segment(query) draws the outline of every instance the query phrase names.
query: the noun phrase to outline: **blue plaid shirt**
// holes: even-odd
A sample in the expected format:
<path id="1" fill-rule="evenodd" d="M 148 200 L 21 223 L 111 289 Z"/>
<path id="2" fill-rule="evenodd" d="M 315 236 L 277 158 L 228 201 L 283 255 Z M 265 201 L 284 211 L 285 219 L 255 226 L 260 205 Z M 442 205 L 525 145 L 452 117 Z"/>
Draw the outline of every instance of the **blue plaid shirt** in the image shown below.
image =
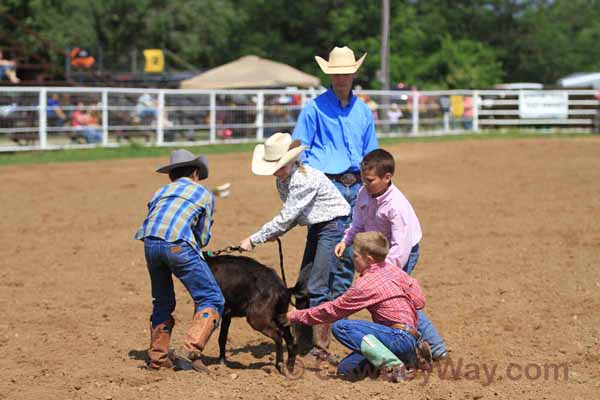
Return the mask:
<path id="1" fill-rule="evenodd" d="M 188 178 L 181 178 L 164 186 L 156 192 L 148 204 L 148 214 L 142 225 L 135 235 L 135 239 L 142 240 L 146 237 L 157 237 L 169 242 L 174 242 L 178 240 L 183 240 L 189 243 L 202 257 L 201 248 L 207 245 L 211 237 L 210 232 L 214 207 L 214 199 L 213 194 L 201 185 Z"/>
<path id="2" fill-rule="evenodd" d="M 308 147 L 304 154 L 303 162 L 327 174 L 337 174 L 347 172 L 359 172 L 362 159 L 366 154 L 379 147 L 376 135 L 372 112 L 365 103 L 351 93 L 348 105 L 344 108 L 333 91 L 331 88 L 306 105 L 303 109 L 298 119 L 292 136 L 293 140 L 299 140 Z"/>

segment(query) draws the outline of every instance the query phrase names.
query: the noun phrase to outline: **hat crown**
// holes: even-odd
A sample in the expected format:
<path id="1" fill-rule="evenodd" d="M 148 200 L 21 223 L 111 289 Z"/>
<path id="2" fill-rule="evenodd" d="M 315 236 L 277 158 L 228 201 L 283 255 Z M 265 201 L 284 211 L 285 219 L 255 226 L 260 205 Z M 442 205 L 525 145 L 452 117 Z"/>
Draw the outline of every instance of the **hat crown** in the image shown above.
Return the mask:
<path id="1" fill-rule="evenodd" d="M 345 46 L 343 47 L 336 47 L 330 52 L 329 57 L 329 62 L 330 66 L 335 67 L 339 67 L 352 66 L 356 64 L 356 61 L 354 53 L 349 47 Z"/>
<path id="2" fill-rule="evenodd" d="M 278 133 L 280 132 L 274 134 L 265 141 L 264 146 L 265 151 L 263 158 L 266 161 L 277 161 L 281 159 L 287 152 L 292 141 L 291 135 L 287 133 Z"/>
<path id="3" fill-rule="evenodd" d="M 172 152 L 170 156 L 170 164 L 174 164 L 191 161 L 197 158 L 192 153 L 187 150 L 183 149 L 179 149 Z"/>

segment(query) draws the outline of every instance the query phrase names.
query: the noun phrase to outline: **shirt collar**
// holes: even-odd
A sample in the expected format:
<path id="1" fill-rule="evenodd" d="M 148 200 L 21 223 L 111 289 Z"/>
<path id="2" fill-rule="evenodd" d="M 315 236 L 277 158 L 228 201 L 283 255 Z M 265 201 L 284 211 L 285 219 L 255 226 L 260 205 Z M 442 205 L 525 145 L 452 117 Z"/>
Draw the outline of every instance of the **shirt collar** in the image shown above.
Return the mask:
<path id="1" fill-rule="evenodd" d="M 329 86 L 329 87 L 326 93 L 328 98 L 330 102 L 340 108 L 344 108 L 333 90 L 332 86 Z M 357 98 L 353 93 L 352 89 L 350 92 L 348 106 L 347 104 L 346 108 L 352 107 L 354 104 Z"/>
<path id="2" fill-rule="evenodd" d="M 378 205 L 386 202 L 392 197 L 392 192 L 395 187 L 396 186 L 392 183 L 391 183 L 387 190 L 384 193 L 377 197 L 375 199 Z"/>
<path id="3" fill-rule="evenodd" d="M 379 270 L 383 268 L 386 264 L 385 259 L 384 261 L 376 263 L 374 263 L 368 266 L 360 275 L 361 277 L 369 273 L 374 273 Z"/>

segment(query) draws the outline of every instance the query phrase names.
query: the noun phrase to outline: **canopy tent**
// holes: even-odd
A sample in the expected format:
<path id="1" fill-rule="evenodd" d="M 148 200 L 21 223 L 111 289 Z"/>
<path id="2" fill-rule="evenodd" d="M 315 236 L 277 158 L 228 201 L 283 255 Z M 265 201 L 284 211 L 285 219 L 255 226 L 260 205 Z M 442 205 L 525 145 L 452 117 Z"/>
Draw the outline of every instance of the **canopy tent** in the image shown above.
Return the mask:
<path id="1" fill-rule="evenodd" d="M 600 72 L 594 73 L 578 73 L 570 75 L 559 80 L 558 82 L 560 86 L 568 88 L 573 87 L 592 87 L 596 89 L 600 89 Z"/>
<path id="2" fill-rule="evenodd" d="M 319 78 L 305 73 L 288 65 L 251 55 L 252 56 L 245 56 L 231 62 L 207 71 L 195 77 L 182 81 L 180 87 L 183 89 L 232 89 L 255 88 L 278 88 L 290 86 L 305 87 L 317 87 L 320 82 Z"/>

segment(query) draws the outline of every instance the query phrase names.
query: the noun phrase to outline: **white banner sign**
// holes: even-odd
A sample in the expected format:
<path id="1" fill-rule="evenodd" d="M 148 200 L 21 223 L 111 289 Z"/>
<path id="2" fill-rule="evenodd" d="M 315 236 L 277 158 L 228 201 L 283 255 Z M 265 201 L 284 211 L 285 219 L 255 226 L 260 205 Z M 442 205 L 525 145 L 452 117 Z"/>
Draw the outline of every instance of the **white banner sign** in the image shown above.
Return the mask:
<path id="1" fill-rule="evenodd" d="M 550 118 L 555 118 L 566 119 L 568 116 L 568 93 L 560 91 L 521 91 L 519 95 L 519 116 L 523 119 Z"/>

